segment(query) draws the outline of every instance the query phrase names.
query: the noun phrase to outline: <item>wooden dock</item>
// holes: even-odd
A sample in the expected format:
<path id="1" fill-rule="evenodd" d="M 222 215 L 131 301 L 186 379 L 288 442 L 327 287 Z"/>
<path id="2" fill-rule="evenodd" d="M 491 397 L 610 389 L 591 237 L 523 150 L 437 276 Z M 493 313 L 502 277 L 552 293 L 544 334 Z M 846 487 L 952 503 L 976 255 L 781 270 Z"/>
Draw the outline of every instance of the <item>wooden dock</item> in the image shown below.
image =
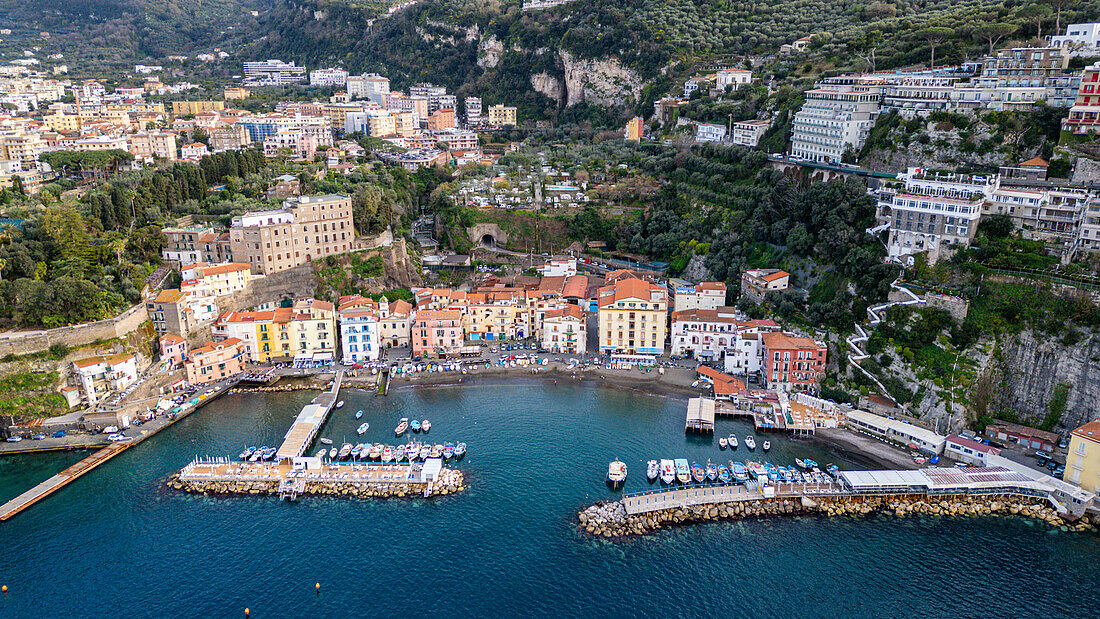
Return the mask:
<path id="1" fill-rule="evenodd" d="M 277 449 L 276 459 L 280 461 L 284 459 L 301 457 L 312 444 L 331 411 L 336 405 L 339 392 L 343 377 L 343 371 L 338 371 L 334 379 L 332 388 L 323 392 L 303 408 L 292 424 L 285 436 L 282 445 Z"/>
<path id="2" fill-rule="evenodd" d="M 89 456 L 23 493 L 0 507 L 0 521 L 6 521 L 31 506 L 67 485 L 74 480 L 132 446 L 134 442 L 123 442 L 112 444 L 95 452 Z"/>

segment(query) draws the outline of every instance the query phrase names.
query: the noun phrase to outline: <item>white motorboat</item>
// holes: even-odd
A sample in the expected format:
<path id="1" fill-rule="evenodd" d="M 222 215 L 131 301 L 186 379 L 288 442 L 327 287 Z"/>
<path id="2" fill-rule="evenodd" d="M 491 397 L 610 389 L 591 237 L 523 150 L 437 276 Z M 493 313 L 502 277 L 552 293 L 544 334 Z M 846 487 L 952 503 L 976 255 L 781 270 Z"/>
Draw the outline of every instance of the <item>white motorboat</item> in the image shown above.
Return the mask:
<path id="1" fill-rule="evenodd" d="M 753 436 L 749 435 L 750 436 L 746 436 L 745 441 L 746 446 L 751 450 L 754 450 L 756 446 L 755 440 Z"/>
<path id="2" fill-rule="evenodd" d="M 725 449 L 728 445 L 728 440 L 724 437 L 720 437 L 719 440 L 719 445 L 721 449 Z"/>
<path id="3" fill-rule="evenodd" d="M 429 432 L 431 428 L 431 423 L 428 419 L 424 419 L 421 423 L 421 432 L 425 433 Z"/>
<path id="4" fill-rule="evenodd" d="M 769 440 L 765 440 L 762 445 L 763 451 L 767 452 L 768 451 L 770 450 L 771 446 L 771 444 Z"/>
<path id="5" fill-rule="evenodd" d="M 659 473 L 659 468 L 657 460 L 649 460 L 647 463 L 647 478 L 651 483 L 657 480 Z"/>
<path id="6" fill-rule="evenodd" d="M 369 428 L 369 423 L 364 422 L 366 423 L 361 424 L 357 429 L 357 433 L 360 435 L 364 434 Z"/>
<path id="7" fill-rule="evenodd" d="M 614 486 L 621 484 L 625 479 L 627 475 L 627 466 L 622 462 L 616 459 L 609 464 L 608 474 L 607 478 L 609 483 Z"/>
<path id="8" fill-rule="evenodd" d="M 336 409 L 341 409 L 344 405 L 345 404 L 344 401 L 340 400 L 336 405 Z"/>
<path id="9" fill-rule="evenodd" d="M 332 447 L 329 451 L 329 457 L 330 459 L 334 459 L 336 458 L 338 453 L 338 449 L 336 447 Z"/>
<path id="10" fill-rule="evenodd" d="M 675 466 L 673 460 L 669 459 L 662 459 L 660 462 L 660 478 L 662 482 L 667 485 L 673 483 L 676 478 Z"/>
<path id="11" fill-rule="evenodd" d="M 333 443 L 332 439 L 326 438 L 325 439 L 324 437 L 319 439 L 322 444 L 328 445 L 332 445 Z"/>
<path id="12" fill-rule="evenodd" d="M 357 411 L 355 415 L 355 418 L 358 419 L 362 418 L 364 411 L 361 409 Z"/>
<path id="13" fill-rule="evenodd" d="M 728 446 L 732 449 L 736 449 L 738 446 L 738 440 L 735 435 L 732 434 L 727 437 Z"/>

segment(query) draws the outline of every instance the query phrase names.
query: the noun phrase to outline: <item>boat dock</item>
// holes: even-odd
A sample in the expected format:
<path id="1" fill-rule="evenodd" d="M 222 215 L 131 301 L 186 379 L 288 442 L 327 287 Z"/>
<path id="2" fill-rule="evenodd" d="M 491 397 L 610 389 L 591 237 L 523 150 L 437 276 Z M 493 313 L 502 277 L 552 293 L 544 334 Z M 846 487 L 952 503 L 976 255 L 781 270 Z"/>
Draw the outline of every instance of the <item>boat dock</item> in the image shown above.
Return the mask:
<path id="1" fill-rule="evenodd" d="M 713 421 L 715 416 L 750 418 L 757 432 L 773 431 L 785 432 L 800 436 L 812 435 L 817 428 L 830 428 L 838 426 L 843 415 L 839 407 L 834 403 L 801 393 L 790 394 L 780 391 L 750 393 L 727 399 L 692 398 L 688 403 L 687 430 L 710 432 L 714 430 Z M 706 421 L 709 406 L 709 427 Z M 702 400 L 703 404 L 695 404 L 695 400 Z"/>
<path id="2" fill-rule="evenodd" d="M 343 378 L 343 371 L 337 371 L 331 388 L 321 393 L 303 408 L 292 424 L 276 454 L 277 461 L 303 456 L 316 437 L 332 409 L 336 406 L 338 395 Z"/>
<path id="3" fill-rule="evenodd" d="M 701 398 L 691 398 L 688 402 L 685 431 L 704 432 L 714 433 L 714 424 L 716 408 L 714 399 Z"/>
<path id="4" fill-rule="evenodd" d="M 131 437 L 127 441 L 111 443 L 71 466 L 21 494 L 0 507 L 0 521 L 8 520 L 31 506 L 64 487 L 76 479 L 131 447 L 147 439 L 230 390 L 238 382 L 235 377 L 215 385 L 207 392 L 198 395 L 176 409 L 162 420 L 158 419 L 143 425 L 140 435 Z"/>
<path id="5" fill-rule="evenodd" d="M 28 490 L 0 507 L 0 521 L 5 521 L 62 488 L 74 480 L 132 446 L 134 442 L 114 443 L 96 452 Z"/>

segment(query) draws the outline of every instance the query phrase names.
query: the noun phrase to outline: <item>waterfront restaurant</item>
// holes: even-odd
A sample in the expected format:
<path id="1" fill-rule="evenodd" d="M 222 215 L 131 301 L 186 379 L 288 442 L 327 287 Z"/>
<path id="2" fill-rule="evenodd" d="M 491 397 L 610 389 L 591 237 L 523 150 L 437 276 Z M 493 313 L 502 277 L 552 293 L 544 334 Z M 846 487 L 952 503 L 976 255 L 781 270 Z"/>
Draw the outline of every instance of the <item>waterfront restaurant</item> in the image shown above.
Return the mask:
<path id="1" fill-rule="evenodd" d="M 849 411 L 847 414 L 848 424 L 850 428 L 872 434 L 876 436 L 907 445 L 913 444 L 921 451 L 934 455 L 941 455 L 945 449 L 946 438 L 931 431 L 903 421 L 879 416 L 863 411 Z"/>

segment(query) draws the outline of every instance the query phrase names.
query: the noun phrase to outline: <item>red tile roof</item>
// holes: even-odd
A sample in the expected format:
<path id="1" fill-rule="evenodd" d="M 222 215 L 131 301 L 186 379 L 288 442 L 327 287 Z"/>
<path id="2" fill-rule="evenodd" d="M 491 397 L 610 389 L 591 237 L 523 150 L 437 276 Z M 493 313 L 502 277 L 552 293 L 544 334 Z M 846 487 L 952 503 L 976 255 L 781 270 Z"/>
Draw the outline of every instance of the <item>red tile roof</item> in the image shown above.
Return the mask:
<path id="1" fill-rule="evenodd" d="M 1073 430 L 1072 434 L 1086 440 L 1094 442 L 1100 442 L 1100 419 L 1096 419 L 1081 426 Z"/>

